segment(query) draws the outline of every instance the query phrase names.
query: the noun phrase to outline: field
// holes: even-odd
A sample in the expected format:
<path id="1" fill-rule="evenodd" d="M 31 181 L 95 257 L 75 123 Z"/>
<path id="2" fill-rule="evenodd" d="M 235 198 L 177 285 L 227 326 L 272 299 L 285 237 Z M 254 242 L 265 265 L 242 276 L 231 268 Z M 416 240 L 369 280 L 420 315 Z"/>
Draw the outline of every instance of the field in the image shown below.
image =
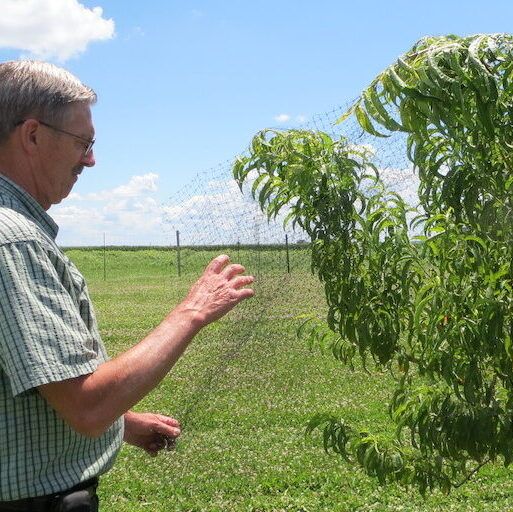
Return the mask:
<path id="1" fill-rule="evenodd" d="M 413 490 L 406 491 L 396 486 L 381 487 L 362 473 L 334 456 L 325 454 L 319 438 L 305 439 L 305 425 L 314 413 L 328 411 L 344 417 L 352 424 L 375 431 L 393 432 L 385 409 L 392 378 L 386 373 L 365 373 L 359 365 L 353 372 L 317 349 L 310 350 L 305 341 L 296 338 L 297 315 L 310 312 L 323 313 L 323 288 L 309 272 L 307 249 L 295 248 L 290 254 L 291 274 L 287 273 L 284 251 L 278 247 L 249 251 L 241 248 L 228 251 L 233 259 L 240 259 L 257 278 L 255 286 L 258 295 L 200 333 L 168 376 L 136 409 L 172 415 L 183 423 L 183 432 L 176 450 L 152 458 L 128 445 L 124 447 L 113 470 L 102 478 L 100 493 L 104 511 L 208 511 L 248 512 L 281 511 L 311 512 L 324 511 L 500 511 L 513 510 L 513 487 L 510 470 L 499 466 L 487 467 L 472 481 L 447 496 L 436 493 L 424 500 Z M 147 334 L 184 295 L 205 264 L 220 251 L 182 249 L 179 276 L 175 254 L 164 250 L 107 250 L 105 277 L 103 250 L 73 250 L 66 252 L 86 276 L 96 310 L 102 335 L 111 356 L 123 351 Z"/>

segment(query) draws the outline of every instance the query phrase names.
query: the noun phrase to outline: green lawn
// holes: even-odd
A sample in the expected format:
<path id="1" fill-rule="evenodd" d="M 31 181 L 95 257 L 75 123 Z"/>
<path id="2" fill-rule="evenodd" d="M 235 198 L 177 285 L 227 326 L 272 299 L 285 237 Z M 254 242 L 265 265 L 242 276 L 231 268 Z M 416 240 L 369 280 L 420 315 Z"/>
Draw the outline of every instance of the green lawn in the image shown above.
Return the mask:
<path id="1" fill-rule="evenodd" d="M 163 453 L 154 459 L 128 446 L 123 448 L 113 470 L 102 479 L 101 496 L 104 511 L 227 511 L 231 512 L 296 511 L 495 511 L 513 510 L 513 489 L 510 470 L 499 466 L 486 467 L 474 480 L 447 496 L 437 493 L 424 500 L 413 490 L 407 491 L 395 486 L 382 487 L 333 455 L 325 455 L 319 439 L 305 440 L 305 424 L 314 413 L 328 411 L 342 416 L 358 427 L 393 432 L 386 412 L 391 380 L 388 374 L 366 374 L 358 365 L 353 372 L 342 366 L 329 355 L 309 350 L 305 342 L 296 338 L 297 314 L 314 311 L 322 314 L 324 307 L 322 287 L 308 271 L 308 255 L 306 249 L 295 249 L 290 255 L 292 273 L 287 275 L 284 250 L 266 248 L 261 250 L 234 249 L 228 253 L 235 259 L 239 258 L 258 278 L 255 286 L 257 296 L 202 332 L 161 385 L 137 406 L 137 410 L 159 412 L 174 416 L 183 423 L 183 433 L 176 451 Z M 133 251 L 109 250 L 106 254 L 106 277 L 104 281 L 102 250 L 67 250 L 68 254 L 86 276 L 106 345 L 112 357 L 140 340 L 184 295 L 205 264 L 217 253 L 183 248 L 181 255 L 181 278 L 177 274 L 176 253 L 157 249 Z"/>

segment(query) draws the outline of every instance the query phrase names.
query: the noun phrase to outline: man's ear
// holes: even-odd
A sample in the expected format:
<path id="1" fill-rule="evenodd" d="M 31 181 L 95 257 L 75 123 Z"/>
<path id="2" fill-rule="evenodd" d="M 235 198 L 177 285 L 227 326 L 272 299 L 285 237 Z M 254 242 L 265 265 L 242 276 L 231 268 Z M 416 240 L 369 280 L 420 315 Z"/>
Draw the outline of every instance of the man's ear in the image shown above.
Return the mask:
<path id="1" fill-rule="evenodd" d="M 19 131 L 20 143 L 25 152 L 32 155 L 38 150 L 41 136 L 40 123 L 35 119 L 28 119 L 20 126 Z"/>

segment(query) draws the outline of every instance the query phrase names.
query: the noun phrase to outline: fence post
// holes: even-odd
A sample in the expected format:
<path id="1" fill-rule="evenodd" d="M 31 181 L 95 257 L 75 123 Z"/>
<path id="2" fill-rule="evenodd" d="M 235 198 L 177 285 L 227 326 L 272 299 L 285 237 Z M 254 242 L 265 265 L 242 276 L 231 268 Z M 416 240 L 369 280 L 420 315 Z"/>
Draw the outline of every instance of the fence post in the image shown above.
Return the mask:
<path id="1" fill-rule="evenodd" d="M 104 231 L 103 238 L 103 280 L 106 281 L 106 235 Z"/>
<path id="2" fill-rule="evenodd" d="M 260 277 L 261 263 L 262 256 L 261 253 L 261 248 L 260 239 L 258 239 L 257 246 L 257 276 Z"/>
<path id="3" fill-rule="evenodd" d="M 291 274 L 290 273 L 290 266 L 289 247 L 288 240 L 288 236 L 286 233 L 285 238 L 286 253 L 286 257 L 287 273 Z"/>
<path id="4" fill-rule="evenodd" d="M 180 233 L 178 229 L 176 232 L 177 256 L 177 267 L 178 275 L 180 278 L 181 274 L 181 267 L 180 248 Z"/>
<path id="5" fill-rule="evenodd" d="M 237 263 L 241 264 L 240 257 L 240 239 L 237 243 Z"/>

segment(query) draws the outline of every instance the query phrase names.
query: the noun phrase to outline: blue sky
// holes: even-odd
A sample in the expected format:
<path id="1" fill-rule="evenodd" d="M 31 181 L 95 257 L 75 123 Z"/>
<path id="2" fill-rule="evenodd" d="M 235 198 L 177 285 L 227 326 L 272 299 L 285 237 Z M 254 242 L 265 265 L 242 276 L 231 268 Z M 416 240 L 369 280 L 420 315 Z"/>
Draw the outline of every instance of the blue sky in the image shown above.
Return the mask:
<path id="1" fill-rule="evenodd" d="M 100 99 L 93 112 L 97 135 L 96 154 L 97 165 L 83 173 L 71 197 L 49 211 L 62 226 L 60 242 L 67 245 L 100 244 L 105 231 L 113 243 L 164 243 L 169 237 L 159 216 L 176 191 L 187 190 L 197 172 L 216 166 L 243 151 L 256 131 L 265 127 L 289 127 L 339 106 L 356 97 L 372 78 L 424 35 L 459 34 L 512 31 L 513 1 L 431 1 L 425 4 L 408 1 L 252 1 L 172 1 L 0 0 L 0 61 L 30 56 L 61 64 L 97 91 Z"/>

